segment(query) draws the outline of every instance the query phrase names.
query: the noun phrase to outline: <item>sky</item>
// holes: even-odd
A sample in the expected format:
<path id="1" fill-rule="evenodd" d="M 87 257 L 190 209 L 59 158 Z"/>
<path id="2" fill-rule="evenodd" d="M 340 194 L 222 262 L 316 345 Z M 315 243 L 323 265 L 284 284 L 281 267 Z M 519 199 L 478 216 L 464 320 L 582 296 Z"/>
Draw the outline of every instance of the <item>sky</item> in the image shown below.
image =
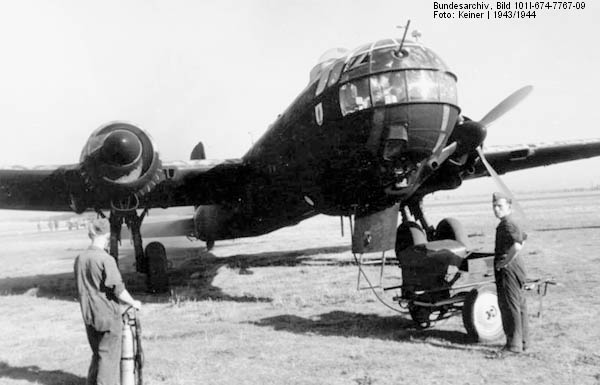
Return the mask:
<path id="1" fill-rule="evenodd" d="M 336 47 L 352 48 L 377 39 L 402 36 L 397 26 L 411 19 L 411 28 L 421 31 L 421 42 L 439 54 L 458 77 L 459 104 L 464 114 L 477 120 L 510 93 L 528 83 L 536 87 L 529 98 L 490 128 L 485 146 L 600 137 L 597 124 L 600 57 L 595 39 L 599 31 L 595 24 L 600 6 L 588 1 L 584 10 L 538 11 L 535 19 L 499 20 L 434 19 L 432 0 L 317 1 L 233 0 L 206 1 L 166 0 L 89 1 L 73 0 L 16 0 L 0 2 L 0 119 L 1 125 L 0 164 L 32 166 L 75 163 L 91 131 L 112 120 L 128 120 L 150 132 L 164 160 L 187 160 L 194 145 L 203 140 L 208 158 L 233 158 L 242 156 L 308 83 L 310 70 L 326 50 Z M 515 191 L 600 186 L 600 160 L 588 160 L 506 175 L 505 180 Z M 471 193 L 495 189 L 491 179 L 466 183 L 459 191 Z"/>

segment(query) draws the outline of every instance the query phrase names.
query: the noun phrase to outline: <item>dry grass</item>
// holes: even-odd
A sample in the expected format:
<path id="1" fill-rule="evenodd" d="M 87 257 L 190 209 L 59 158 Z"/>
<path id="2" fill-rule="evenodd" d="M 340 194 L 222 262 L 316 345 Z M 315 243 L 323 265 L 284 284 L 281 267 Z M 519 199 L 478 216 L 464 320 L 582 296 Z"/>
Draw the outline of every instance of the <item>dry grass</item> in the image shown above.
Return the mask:
<path id="1" fill-rule="evenodd" d="M 339 236 L 339 219 L 319 217 L 295 227 L 257 238 L 218 243 L 212 253 L 207 253 L 200 243 L 190 243 L 182 238 L 165 240 L 174 267 L 169 274 L 174 287 L 170 295 L 150 296 L 143 293 L 143 277 L 133 272 L 130 246 L 124 245 L 125 258 L 121 262 L 127 284 L 146 303 L 141 315 L 147 364 L 145 372 L 146 384 L 485 384 L 600 384 L 600 329 L 596 323 L 600 312 L 600 228 L 599 194 L 588 196 L 577 195 L 559 200 L 547 198 L 522 202 L 531 219 L 530 239 L 526 248 L 530 276 L 552 274 L 562 283 L 545 298 L 543 319 L 531 317 L 535 345 L 529 354 L 494 361 L 485 357 L 503 343 L 486 346 L 469 343 L 459 316 L 424 331 L 414 329 L 409 319 L 382 306 L 368 290 L 356 291 L 356 268 L 352 265 L 347 231 L 345 239 Z M 87 245 L 84 232 L 59 232 L 51 235 L 34 233 L 15 237 L 1 237 L 3 270 L 0 279 L 1 330 L 0 347 L 0 384 L 83 384 L 90 356 L 74 293 L 71 271 L 74 256 Z M 426 206 L 432 223 L 447 215 L 459 218 L 472 235 L 472 247 L 492 248 L 495 223 L 488 202 L 441 206 L 437 200 Z M 386 267 L 387 283 L 400 273 L 394 266 Z M 368 268 L 369 275 L 377 282 L 378 268 Z M 537 311 L 537 302 L 532 297 L 529 308 Z M 254 274 L 239 274 L 247 268 Z M 384 298 L 391 303 L 391 293 Z"/>

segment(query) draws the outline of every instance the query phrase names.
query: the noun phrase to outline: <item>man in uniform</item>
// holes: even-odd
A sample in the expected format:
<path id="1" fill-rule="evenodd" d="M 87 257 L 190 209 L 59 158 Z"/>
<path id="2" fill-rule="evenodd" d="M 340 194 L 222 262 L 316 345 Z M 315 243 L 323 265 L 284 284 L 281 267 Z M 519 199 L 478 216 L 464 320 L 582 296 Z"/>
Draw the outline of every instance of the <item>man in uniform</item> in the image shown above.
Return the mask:
<path id="1" fill-rule="evenodd" d="M 89 224 L 88 234 L 92 241 L 89 248 L 76 257 L 74 270 L 80 305 L 89 343 L 93 353 L 88 373 L 87 385 L 118 385 L 120 381 L 120 363 L 121 349 L 122 315 L 119 304 L 123 303 L 139 310 L 141 306 L 140 301 L 134 300 L 125 288 L 119 271 L 115 261 L 105 250 L 110 234 L 110 225 L 106 219 L 96 219 Z"/>
<path id="2" fill-rule="evenodd" d="M 493 208 L 495 216 L 501 220 L 496 230 L 494 267 L 499 306 L 505 334 L 507 340 L 503 350 L 513 353 L 520 353 L 528 348 L 528 318 L 524 288 L 526 277 L 525 266 L 519 253 L 527 236 L 519 227 L 512 217 L 511 199 L 502 193 L 493 193 Z"/>

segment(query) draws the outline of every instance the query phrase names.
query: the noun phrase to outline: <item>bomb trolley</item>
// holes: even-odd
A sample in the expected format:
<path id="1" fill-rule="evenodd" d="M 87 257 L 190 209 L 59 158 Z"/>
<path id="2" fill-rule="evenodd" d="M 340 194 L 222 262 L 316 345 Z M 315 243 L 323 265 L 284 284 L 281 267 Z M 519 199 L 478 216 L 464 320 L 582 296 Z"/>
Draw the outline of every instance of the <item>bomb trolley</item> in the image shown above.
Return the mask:
<path id="1" fill-rule="evenodd" d="M 453 240 L 439 240 L 407 248 L 397 255 L 399 264 L 402 270 L 402 285 L 384 288 L 384 290 L 400 289 L 400 295 L 394 298 L 402 308 L 406 309 L 419 328 L 426 329 L 436 322 L 448 318 L 461 312 L 466 331 L 473 339 L 482 342 L 489 342 L 499 339 L 503 334 L 502 323 L 497 298 L 494 271 L 494 253 L 468 252 L 466 247 L 460 242 Z M 547 286 L 556 282 L 551 278 L 529 279 L 525 286 L 526 290 L 537 290 L 539 301 L 538 317 L 541 317 L 543 296 L 547 295 Z"/>

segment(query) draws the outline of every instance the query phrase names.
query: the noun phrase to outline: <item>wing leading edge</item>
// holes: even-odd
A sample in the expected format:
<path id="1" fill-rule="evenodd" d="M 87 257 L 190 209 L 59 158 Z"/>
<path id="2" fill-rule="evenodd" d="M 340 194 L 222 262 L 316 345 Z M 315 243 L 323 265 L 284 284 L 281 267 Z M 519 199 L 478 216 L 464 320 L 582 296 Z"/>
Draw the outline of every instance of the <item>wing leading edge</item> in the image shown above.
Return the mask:
<path id="1" fill-rule="evenodd" d="M 489 148 L 484 151 L 486 159 L 499 174 L 526 169 L 570 161 L 594 157 L 600 155 L 600 139 L 565 141 L 549 143 L 508 146 L 500 146 Z M 479 158 L 474 166 L 474 171 L 471 175 L 466 175 L 464 179 L 471 179 L 490 175 Z"/>
<path id="2" fill-rule="evenodd" d="M 95 190 L 86 178 L 80 164 L 53 167 L 33 168 L 16 167 L 0 169 L 0 209 L 58 211 L 83 211 L 87 209 L 110 209 L 112 202 L 103 190 Z M 244 175 L 245 164 L 239 159 L 230 159 L 226 160 L 199 160 L 165 163 L 163 164 L 157 177 L 157 181 L 147 193 L 137 198 L 139 208 L 161 208 L 214 203 L 224 199 L 226 200 L 239 193 L 238 187 Z"/>

